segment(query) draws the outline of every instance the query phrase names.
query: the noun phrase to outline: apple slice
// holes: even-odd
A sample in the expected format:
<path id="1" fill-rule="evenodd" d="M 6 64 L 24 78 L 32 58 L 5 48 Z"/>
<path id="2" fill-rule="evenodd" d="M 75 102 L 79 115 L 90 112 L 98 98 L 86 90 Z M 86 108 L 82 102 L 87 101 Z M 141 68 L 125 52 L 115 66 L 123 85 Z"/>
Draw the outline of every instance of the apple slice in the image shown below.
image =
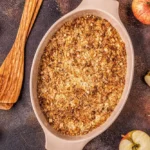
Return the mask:
<path id="1" fill-rule="evenodd" d="M 150 139 L 149 135 L 148 135 L 144 132 L 139 130 L 136 130 L 132 131 L 125 135 L 121 141 L 119 146 L 119 150 L 150 150 Z"/>

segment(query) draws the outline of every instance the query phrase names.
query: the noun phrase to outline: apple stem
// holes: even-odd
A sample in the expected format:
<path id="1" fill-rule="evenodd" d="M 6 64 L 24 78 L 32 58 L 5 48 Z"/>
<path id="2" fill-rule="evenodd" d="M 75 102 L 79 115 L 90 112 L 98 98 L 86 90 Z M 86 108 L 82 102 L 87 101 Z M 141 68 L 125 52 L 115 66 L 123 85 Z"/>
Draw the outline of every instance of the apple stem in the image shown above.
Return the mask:
<path id="1" fill-rule="evenodd" d="M 124 136 L 126 135 L 121 135 L 122 138 L 126 137 Z"/>
<path id="2" fill-rule="evenodd" d="M 148 0 L 147 5 L 150 6 L 150 1 L 149 2 Z"/>

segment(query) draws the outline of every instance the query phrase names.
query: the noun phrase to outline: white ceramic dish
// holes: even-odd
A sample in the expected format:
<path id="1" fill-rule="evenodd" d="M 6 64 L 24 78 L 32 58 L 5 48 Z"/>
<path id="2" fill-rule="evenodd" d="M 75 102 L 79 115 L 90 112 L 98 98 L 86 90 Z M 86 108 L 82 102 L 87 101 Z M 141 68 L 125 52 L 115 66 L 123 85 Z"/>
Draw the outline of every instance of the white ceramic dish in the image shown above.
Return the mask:
<path id="1" fill-rule="evenodd" d="M 43 38 L 38 47 L 34 58 L 31 71 L 30 84 L 30 92 L 32 105 L 37 118 L 44 131 L 46 139 L 46 146 L 45 144 L 46 149 L 51 150 L 82 150 L 83 148 L 89 141 L 103 132 L 113 123 L 120 113 L 123 108 L 128 97 L 129 92 L 132 84 L 134 65 L 134 56 L 132 44 L 127 32 L 125 28 L 120 20 L 118 13 L 118 7 L 119 5 L 117 1 L 113 0 L 83 0 L 82 2 L 76 9 L 64 16 L 55 23 L 52 25 Z M 56 131 L 52 128 L 46 120 L 42 112 L 41 111 L 37 97 L 37 80 L 39 63 L 44 50 L 48 42 L 51 37 L 64 23 L 70 19 L 73 19 L 86 14 L 93 14 L 97 16 L 99 16 L 106 19 L 116 28 L 124 42 L 125 42 L 127 54 L 127 70 L 125 87 L 121 98 L 118 104 L 112 114 L 105 123 L 89 133 L 83 136 L 78 136 L 74 137 L 61 135 Z"/>

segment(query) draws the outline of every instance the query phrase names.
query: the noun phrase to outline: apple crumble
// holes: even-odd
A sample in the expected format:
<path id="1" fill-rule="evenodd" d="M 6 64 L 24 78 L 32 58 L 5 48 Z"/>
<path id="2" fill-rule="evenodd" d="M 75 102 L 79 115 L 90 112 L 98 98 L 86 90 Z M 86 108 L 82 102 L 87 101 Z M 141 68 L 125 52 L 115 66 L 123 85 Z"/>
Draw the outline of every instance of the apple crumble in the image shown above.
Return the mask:
<path id="1" fill-rule="evenodd" d="M 125 45 L 115 28 L 106 20 L 96 16 L 90 15 L 86 15 L 67 22 L 59 28 L 51 38 L 42 56 L 40 63 L 37 88 L 40 105 L 43 112 L 50 125 L 60 133 L 73 136 L 86 134 L 90 131 L 104 123 L 109 117 L 113 111 L 121 97 L 124 88 L 127 62 Z"/>

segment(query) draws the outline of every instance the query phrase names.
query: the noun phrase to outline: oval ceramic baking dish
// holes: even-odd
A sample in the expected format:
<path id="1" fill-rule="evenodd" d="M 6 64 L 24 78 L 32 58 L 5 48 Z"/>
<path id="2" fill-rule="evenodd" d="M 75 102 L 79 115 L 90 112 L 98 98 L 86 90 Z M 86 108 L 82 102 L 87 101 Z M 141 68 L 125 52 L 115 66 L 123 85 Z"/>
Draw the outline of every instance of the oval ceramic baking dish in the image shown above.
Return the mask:
<path id="1" fill-rule="evenodd" d="M 30 82 L 30 92 L 32 105 L 37 118 L 44 131 L 46 139 L 46 146 L 45 144 L 46 149 L 51 150 L 82 150 L 83 148 L 89 141 L 103 132 L 113 123 L 120 113 L 124 106 L 129 94 L 132 83 L 134 67 L 134 56 L 132 44 L 127 32 L 125 28 L 120 20 L 118 12 L 118 7 L 119 5 L 117 1 L 113 0 L 83 0 L 82 2 L 76 9 L 64 16 L 55 23 L 52 25 L 43 38 L 38 47 L 34 58 L 31 71 Z M 111 115 L 106 122 L 86 135 L 72 137 L 74 136 L 67 136 L 59 134 L 59 133 L 52 128 L 46 120 L 40 108 L 39 103 L 37 96 L 37 83 L 38 71 L 40 60 L 44 50 L 48 43 L 51 37 L 64 23 L 70 19 L 74 19 L 80 16 L 86 15 L 87 14 L 92 14 L 96 16 L 99 16 L 109 21 L 116 29 L 120 35 L 123 41 L 125 42 L 127 55 L 127 66 L 126 81 L 124 90 L 121 98 L 115 109 Z"/>

